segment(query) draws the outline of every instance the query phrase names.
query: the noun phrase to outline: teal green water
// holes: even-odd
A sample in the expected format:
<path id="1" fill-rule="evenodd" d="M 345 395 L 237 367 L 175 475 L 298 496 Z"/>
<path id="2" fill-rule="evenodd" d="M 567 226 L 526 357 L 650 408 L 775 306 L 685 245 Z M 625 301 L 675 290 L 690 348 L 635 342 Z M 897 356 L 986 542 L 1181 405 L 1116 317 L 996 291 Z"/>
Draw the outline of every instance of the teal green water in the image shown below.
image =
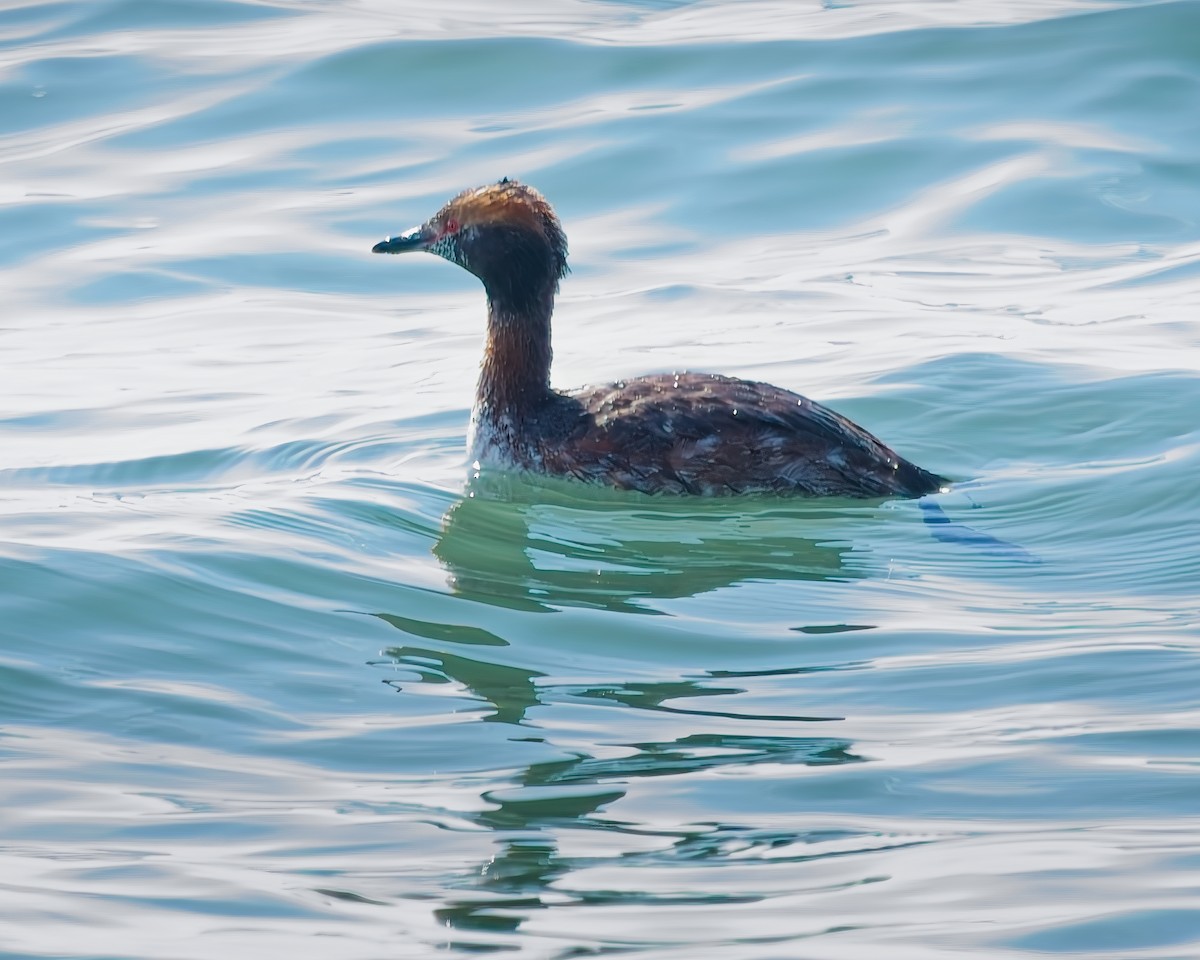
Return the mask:
<path id="1" fill-rule="evenodd" d="M 730 2 L 275 0 L 0 3 L 0 834 L 0 958 L 369 960 L 495 954 L 552 960 L 615 954 L 648 960 L 1193 958 L 1200 954 L 1200 372 L 1200 2 Z M 953 522 L 931 525 L 917 503 L 654 499 L 491 479 L 465 494 L 464 433 L 482 339 L 483 298 L 473 278 L 432 257 L 373 258 L 372 243 L 428 216 L 452 192 L 505 175 L 533 182 L 557 204 L 573 248 L 556 320 L 556 383 L 565 386 L 683 367 L 766 379 L 832 404 L 921 464 L 964 482 L 936 500 Z"/>

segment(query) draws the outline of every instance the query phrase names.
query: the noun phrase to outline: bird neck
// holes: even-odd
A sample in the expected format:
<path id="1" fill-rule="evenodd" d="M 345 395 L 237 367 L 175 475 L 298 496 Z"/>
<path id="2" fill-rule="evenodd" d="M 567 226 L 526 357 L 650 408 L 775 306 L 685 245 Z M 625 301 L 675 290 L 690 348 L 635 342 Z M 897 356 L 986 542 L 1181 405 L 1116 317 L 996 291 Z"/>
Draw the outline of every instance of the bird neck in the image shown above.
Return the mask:
<path id="1" fill-rule="evenodd" d="M 504 419 L 515 425 L 527 421 L 550 396 L 550 371 L 552 358 L 551 331 L 554 291 L 551 286 L 542 295 L 518 300 L 489 296 L 487 341 L 476 393 L 476 408 L 494 423 Z"/>

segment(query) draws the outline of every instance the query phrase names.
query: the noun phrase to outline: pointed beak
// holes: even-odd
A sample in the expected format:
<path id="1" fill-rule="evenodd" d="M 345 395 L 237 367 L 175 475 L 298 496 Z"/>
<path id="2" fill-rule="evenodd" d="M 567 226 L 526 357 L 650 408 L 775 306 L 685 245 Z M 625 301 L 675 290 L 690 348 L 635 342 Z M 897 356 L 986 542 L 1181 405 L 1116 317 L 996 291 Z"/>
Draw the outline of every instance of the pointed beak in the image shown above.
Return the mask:
<path id="1" fill-rule="evenodd" d="M 426 224 L 413 228 L 402 234 L 384 240 L 374 245 L 372 249 L 372 253 L 381 253 L 396 254 L 409 251 L 425 249 L 433 239 L 433 233 Z"/>

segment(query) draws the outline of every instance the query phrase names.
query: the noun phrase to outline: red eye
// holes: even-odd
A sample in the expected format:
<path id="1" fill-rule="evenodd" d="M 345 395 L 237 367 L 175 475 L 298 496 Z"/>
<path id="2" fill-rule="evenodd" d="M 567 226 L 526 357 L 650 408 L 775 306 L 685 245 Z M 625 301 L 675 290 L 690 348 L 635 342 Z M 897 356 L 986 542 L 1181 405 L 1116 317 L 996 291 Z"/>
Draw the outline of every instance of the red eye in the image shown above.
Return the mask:
<path id="1" fill-rule="evenodd" d="M 450 219 L 445 222 L 444 227 L 446 233 L 457 233 L 459 226 L 457 219 Z"/>

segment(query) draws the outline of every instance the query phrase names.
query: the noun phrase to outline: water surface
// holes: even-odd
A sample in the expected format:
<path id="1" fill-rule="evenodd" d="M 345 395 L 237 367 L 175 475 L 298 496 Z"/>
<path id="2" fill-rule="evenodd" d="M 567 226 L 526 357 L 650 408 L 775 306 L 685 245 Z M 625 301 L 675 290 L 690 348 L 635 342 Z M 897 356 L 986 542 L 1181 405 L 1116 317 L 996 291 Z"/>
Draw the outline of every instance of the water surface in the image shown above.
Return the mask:
<path id="1" fill-rule="evenodd" d="M 1187 958 L 1200 954 L 1200 626 L 1198 622 L 1200 411 L 1200 3 L 1078 2 L 469 2 L 26 2 L 0 5 L 0 357 L 0 957 L 121 960 L 466 956 L 696 958 Z M 454 191 L 509 174 L 535 184 L 554 201 L 570 235 L 573 268 L 557 309 L 555 382 L 563 386 L 686 367 L 763 378 L 829 403 L 959 486 L 935 500 L 948 524 L 911 502 L 656 499 L 516 481 L 465 490 L 464 432 L 482 335 L 482 296 L 473 278 L 431 257 L 372 258 L 371 243 L 427 217 Z"/>

